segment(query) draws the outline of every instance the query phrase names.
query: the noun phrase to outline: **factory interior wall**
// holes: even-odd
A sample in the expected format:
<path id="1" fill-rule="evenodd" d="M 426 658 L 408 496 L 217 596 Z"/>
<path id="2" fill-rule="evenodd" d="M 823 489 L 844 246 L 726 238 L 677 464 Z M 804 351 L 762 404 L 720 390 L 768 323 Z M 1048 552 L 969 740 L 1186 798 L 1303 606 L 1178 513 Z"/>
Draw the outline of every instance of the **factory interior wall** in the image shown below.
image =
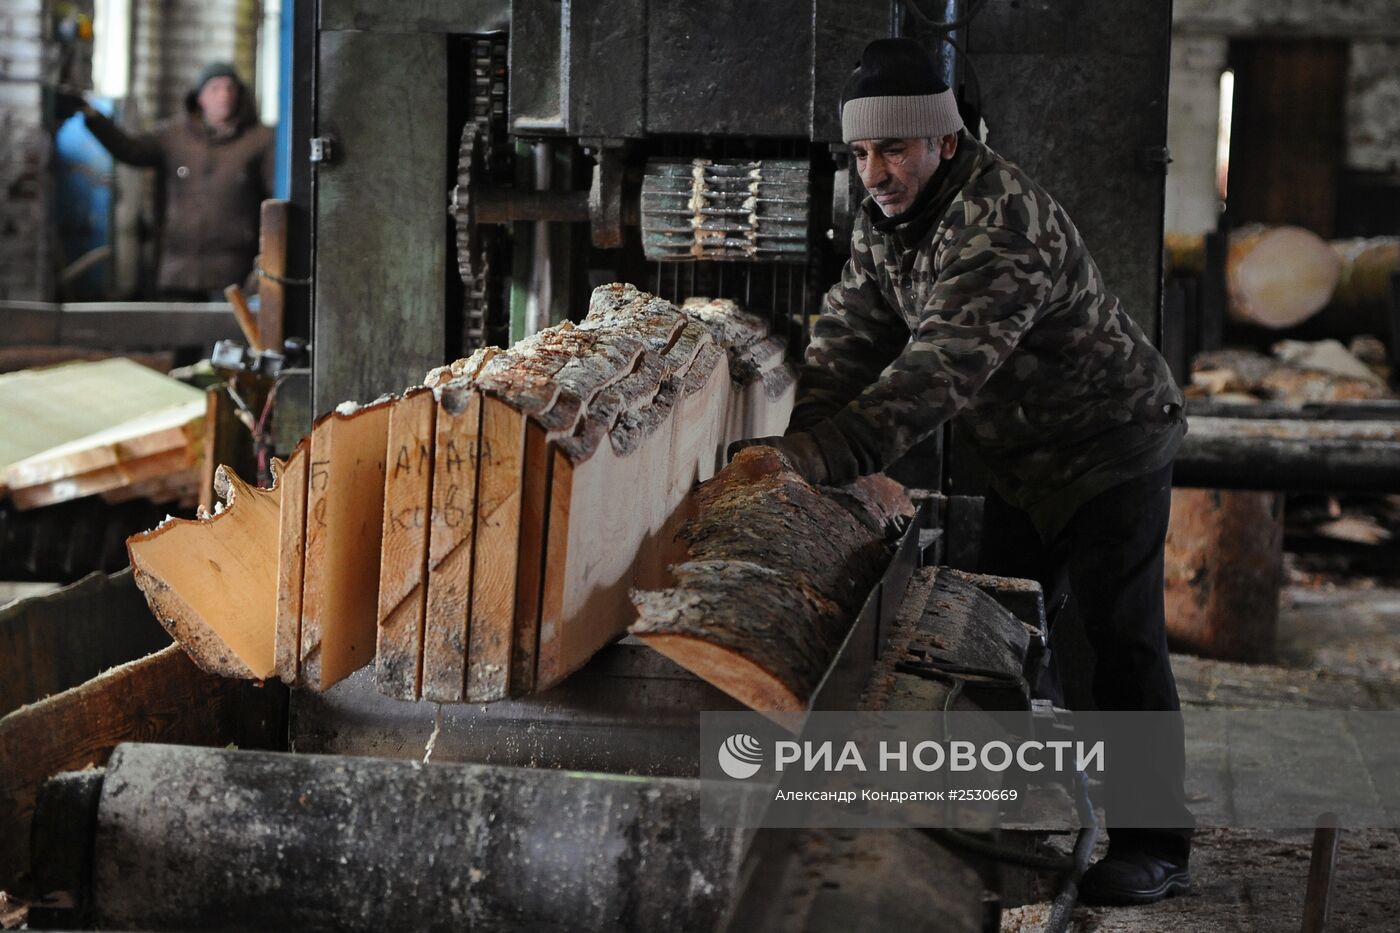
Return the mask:
<path id="1" fill-rule="evenodd" d="M 1168 135 L 1173 161 L 1168 174 L 1165 230 L 1192 234 L 1215 228 L 1220 207 L 1215 178 L 1215 151 L 1219 122 L 1219 81 L 1221 72 L 1231 64 L 1231 49 L 1263 41 L 1278 44 L 1325 40 L 1340 44 L 1345 58 L 1340 108 L 1344 114 L 1340 138 L 1328 141 L 1340 162 L 1335 191 L 1336 236 L 1393 234 L 1388 221 L 1400 207 L 1400 66 L 1400 9 L 1388 0 L 1362 0 L 1344 5 L 1321 0 L 1291 0 L 1285 4 L 1263 0 L 1176 0 L 1173 6 L 1173 43 L 1169 100 Z"/>
<path id="2" fill-rule="evenodd" d="M 6 0 L 0 7 L 0 140 L 0 189 L 5 195 L 0 201 L 0 299 L 35 300 L 46 298 L 52 290 L 52 274 L 47 233 L 52 184 L 47 171 L 53 140 L 41 117 L 44 98 L 41 83 L 46 48 L 51 41 L 46 0 Z"/>

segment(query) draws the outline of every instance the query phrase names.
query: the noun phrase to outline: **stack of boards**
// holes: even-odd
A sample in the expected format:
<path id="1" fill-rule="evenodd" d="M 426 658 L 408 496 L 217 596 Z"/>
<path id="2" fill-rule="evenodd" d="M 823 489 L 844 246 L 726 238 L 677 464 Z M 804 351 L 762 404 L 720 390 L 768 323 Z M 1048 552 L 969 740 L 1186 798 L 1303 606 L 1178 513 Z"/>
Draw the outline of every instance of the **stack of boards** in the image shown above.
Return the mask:
<path id="1" fill-rule="evenodd" d="M 253 489 L 221 467 L 215 484 L 226 505 L 198 521 L 172 520 L 127 542 L 136 578 L 157 617 L 206 670 L 324 690 L 374 659 L 380 692 L 403 699 L 484 702 L 541 691 L 557 683 L 626 629 L 633 616 L 628 590 L 665 587 L 667 565 L 685 554 L 677 539 L 694 487 L 722 466 L 727 445 L 736 439 L 782 433 L 791 408 L 796 379 L 782 339 L 770 335 L 765 321 L 724 301 L 689 301 L 683 310 L 625 284 L 597 288 L 583 322 L 552 327 L 503 351 L 491 348 L 430 374 L 423 385 L 364 406 L 345 405 L 319 419 L 268 489 Z"/>
<path id="2" fill-rule="evenodd" d="M 36 508 L 100 493 L 112 503 L 142 496 L 160 502 L 192 500 L 197 491 L 206 402 L 202 391 L 124 358 L 82 362 L 0 375 L 0 408 L 7 416 L 0 425 L 0 496 L 7 493 L 19 509 Z"/>

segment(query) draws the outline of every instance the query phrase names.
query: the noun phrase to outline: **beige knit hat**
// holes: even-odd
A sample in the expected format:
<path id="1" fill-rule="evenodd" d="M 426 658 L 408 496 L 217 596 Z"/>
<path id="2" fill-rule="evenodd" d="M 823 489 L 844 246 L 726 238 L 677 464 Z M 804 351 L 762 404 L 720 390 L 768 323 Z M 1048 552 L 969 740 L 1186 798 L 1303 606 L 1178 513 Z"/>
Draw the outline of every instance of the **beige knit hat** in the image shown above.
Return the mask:
<path id="1" fill-rule="evenodd" d="M 866 46 L 860 64 L 848 80 L 842 96 L 842 139 L 847 143 L 862 139 L 938 137 L 957 132 L 964 127 L 953 92 L 939 79 L 933 61 L 925 49 L 911 38 L 878 39 Z"/>

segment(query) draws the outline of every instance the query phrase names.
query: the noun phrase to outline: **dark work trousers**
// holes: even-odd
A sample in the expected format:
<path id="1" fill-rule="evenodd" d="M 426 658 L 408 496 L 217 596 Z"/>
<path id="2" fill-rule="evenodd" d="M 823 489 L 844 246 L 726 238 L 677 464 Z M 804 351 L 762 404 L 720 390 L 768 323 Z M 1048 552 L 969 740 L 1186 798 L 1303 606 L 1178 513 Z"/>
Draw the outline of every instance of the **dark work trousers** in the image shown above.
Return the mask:
<path id="1" fill-rule="evenodd" d="M 1171 465 L 1109 489 L 1083 504 L 1053 541 L 1044 544 L 1028 516 L 989 489 L 985 501 L 979 569 L 985 573 L 1036 580 L 1042 584 L 1051 623 L 1055 622 L 1054 611 L 1071 593 L 1096 656 L 1090 692 L 1097 708 L 1106 711 L 1179 711 L 1179 698 L 1170 665 L 1165 628 L 1163 554 L 1171 500 Z M 1142 736 L 1148 747 L 1127 754 L 1144 763 L 1126 780 L 1107 779 L 1104 798 L 1111 842 L 1182 858 L 1189 854 L 1191 829 L 1141 829 L 1114 825 L 1113 800 L 1121 795 L 1153 795 L 1165 813 L 1180 813 L 1180 821 L 1167 824 L 1189 828 L 1193 823 L 1184 801 L 1184 734 L 1179 717 L 1154 717 L 1152 734 Z M 1058 702 L 1060 694 L 1052 651 L 1051 681 L 1042 692 Z"/>

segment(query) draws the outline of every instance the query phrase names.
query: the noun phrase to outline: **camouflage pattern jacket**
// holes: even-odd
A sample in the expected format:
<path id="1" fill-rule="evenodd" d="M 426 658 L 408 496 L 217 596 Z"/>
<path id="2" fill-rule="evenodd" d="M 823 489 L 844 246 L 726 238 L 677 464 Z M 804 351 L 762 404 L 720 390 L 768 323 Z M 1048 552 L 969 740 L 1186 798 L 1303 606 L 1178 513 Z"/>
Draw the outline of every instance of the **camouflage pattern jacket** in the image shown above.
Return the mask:
<path id="1" fill-rule="evenodd" d="M 884 470 L 951 419 L 982 456 L 991 474 L 992 487 L 1009 502 L 1027 511 L 1047 542 L 1057 534 L 1080 504 L 1111 486 L 1158 469 L 1170 462 L 1185 432 L 1181 395 L 1164 360 L 1107 287 L 1077 230 L 1061 206 L 1015 166 L 964 133 L 957 151 L 901 223 L 879 223 L 879 207 L 867 198 L 853 234 L 852 255 L 814 325 L 789 432 L 811 429 L 827 419 L 847 442 L 860 474 Z"/>

